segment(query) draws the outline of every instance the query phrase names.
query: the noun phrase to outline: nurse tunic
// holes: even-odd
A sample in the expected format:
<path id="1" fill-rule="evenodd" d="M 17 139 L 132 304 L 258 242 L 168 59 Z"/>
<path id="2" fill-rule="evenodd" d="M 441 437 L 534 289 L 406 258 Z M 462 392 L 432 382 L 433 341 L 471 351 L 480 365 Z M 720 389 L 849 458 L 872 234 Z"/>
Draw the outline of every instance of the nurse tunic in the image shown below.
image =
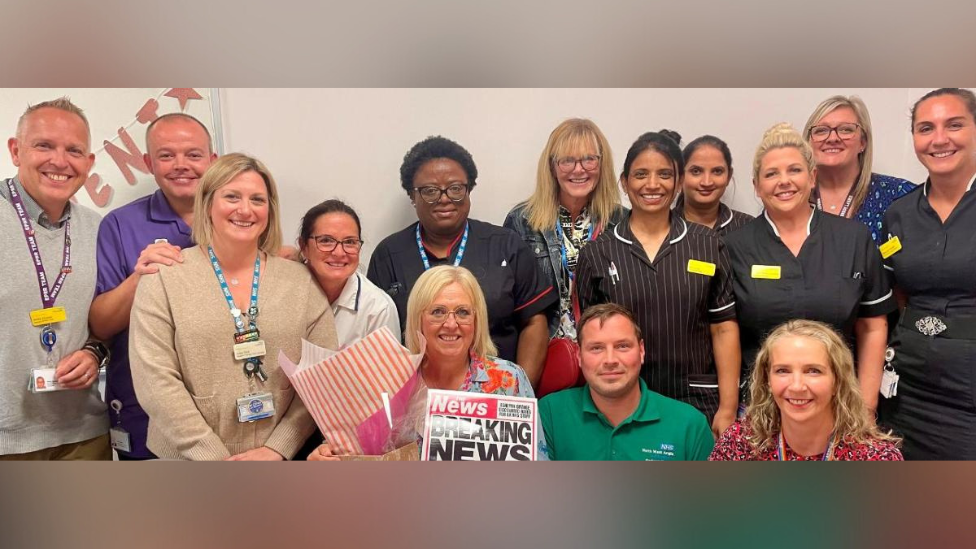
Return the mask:
<path id="1" fill-rule="evenodd" d="M 900 378 L 896 396 L 889 400 L 882 398 L 879 408 L 883 422 L 904 438 L 903 453 L 907 459 L 976 459 L 976 192 L 971 181 L 967 190 L 944 224 L 929 203 L 927 193 L 931 183 L 927 183 L 894 203 L 886 213 L 883 230 L 886 237 L 897 237 L 901 248 L 885 259 L 885 266 L 893 276 L 894 286 L 907 297 L 907 306 L 895 331 L 892 343 L 895 353 L 893 365 Z"/>

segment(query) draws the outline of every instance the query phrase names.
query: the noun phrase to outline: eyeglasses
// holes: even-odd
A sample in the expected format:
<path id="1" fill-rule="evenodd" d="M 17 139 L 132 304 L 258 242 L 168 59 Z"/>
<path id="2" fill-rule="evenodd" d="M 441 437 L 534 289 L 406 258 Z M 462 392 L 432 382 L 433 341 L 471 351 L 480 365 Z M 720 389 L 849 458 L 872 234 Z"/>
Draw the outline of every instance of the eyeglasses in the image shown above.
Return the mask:
<path id="1" fill-rule="evenodd" d="M 314 235 L 309 238 L 315 241 L 316 246 L 319 251 L 328 253 L 334 251 L 340 244 L 345 252 L 351 254 L 355 254 L 359 252 L 363 244 L 362 240 L 355 238 L 348 238 L 340 241 L 329 235 Z"/>
<path id="2" fill-rule="evenodd" d="M 578 163 L 587 171 L 591 171 L 597 168 L 601 159 L 600 155 L 588 155 L 581 158 L 569 157 L 560 158 L 555 160 L 555 164 L 560 171 L 564 173 L 568 173 L 573 171 Z"/>
<path id="3" fill-rule="evenodd" d="M 463 201 L 470 187 L 468 184 L 455 183 L 450 185 L 445 189 L 435 186 L 426 186 L 414 188 L 414 192 L 422 198 L 426 202 L 430 204 L 434 204 L 440 201 L 442 195 L 446 194 L 449 200 L 456 203 Z"/>
<path id="4" fill-rule="evenodd" d="M 467 325 L 472 323 L 474 319 L 474 312 L 469 308 L 464 306 L 460 306 L 451 311 L 445 307 L 439 306 L 428 311 L 428 316 L 432 323 L 437 324 L 441 324 L 445 323 L 450 315 L 454 315 L 456 323 L 460 325 Z"/>
<path id="5" fill-rule="evenodd" d="M 849 140 L 855 137 L 861 125 L 854 123 L 847 123 L 834 127 L 820 125 L 811 127 L 809 134 L 810 138 L 813 142 L 822 142 L 827 140 L 832 132 L 836 132 L 838 137 L 842 140 Z"/>

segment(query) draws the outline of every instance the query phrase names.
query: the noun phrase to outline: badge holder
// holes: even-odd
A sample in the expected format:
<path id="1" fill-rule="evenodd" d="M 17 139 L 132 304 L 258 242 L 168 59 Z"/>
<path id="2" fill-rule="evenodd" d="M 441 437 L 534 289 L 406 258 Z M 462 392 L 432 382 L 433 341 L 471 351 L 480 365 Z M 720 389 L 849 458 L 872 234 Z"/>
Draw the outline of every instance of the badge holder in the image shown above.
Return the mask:
<path id="1" fill-rule="evenodd" d="M 262 383 L 267 381 L 267 376 L 263 370 L 260 359 L 256 358 L 248 358 L 244 365 L 244 371 L 249 380 L 250 392 L 237 400 L 237 410 L 239 422 L 246 423 L 274 417 L 275 411 L 273 396 L 270 392 L 256 392 L 255 388 L 254 377 L 258 378 Z"/>
<path id="2" fill-rule="evenodd" d="M 889 399 L 897 395 L 897 388 L 900 376 L 896 373 L 894 368 L 891 363 L 895 355 L 893 348 L 887 347 L 885 354 L 885 364 L 881 382 L 880 392 L 884 397 Z"/>
<path id="3" fill-rule="evenodd" d="M 47 363 L 45 367 L 31 369 L 28 385 L 28 390 L 32 393 L 42 393 L 65 390 L 55 379 L 55 368 L 53 362 L 53 348 L 56 342 L 57 338 L 56 334 L 50 325 L 44 325 L 41 331 L 40 338 L 41 343 L 45 348 L 47 352 Z"/>
<path id="4" fill-rule="evenodd" d="M 117 451 L 127 453 L 131 452 L 131 444 L 130 435 L 122 426 L 120 413 L 122 408 L 122 404 L 119 400 L 115 399 L 110 402 L 110 407 L 115 413 L 116 422 L 115 426 L 111 428 L 109 432 L 110 436 L 110 443 L 112 448 Z"/>

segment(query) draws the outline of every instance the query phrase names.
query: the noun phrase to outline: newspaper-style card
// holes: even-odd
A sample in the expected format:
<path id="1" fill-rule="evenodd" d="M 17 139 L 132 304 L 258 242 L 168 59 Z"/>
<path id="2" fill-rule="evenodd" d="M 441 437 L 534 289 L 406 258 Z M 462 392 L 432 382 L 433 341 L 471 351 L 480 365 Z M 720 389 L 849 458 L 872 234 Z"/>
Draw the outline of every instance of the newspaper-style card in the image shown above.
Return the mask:
<path id="1" fill-rule="evenodd" d="M 426 407 L 426 416 L 421 459 L 431 461 L 536 461 L 537 457 L 539 425 L 538 427 L 537 399 L 429 389 Z"/>

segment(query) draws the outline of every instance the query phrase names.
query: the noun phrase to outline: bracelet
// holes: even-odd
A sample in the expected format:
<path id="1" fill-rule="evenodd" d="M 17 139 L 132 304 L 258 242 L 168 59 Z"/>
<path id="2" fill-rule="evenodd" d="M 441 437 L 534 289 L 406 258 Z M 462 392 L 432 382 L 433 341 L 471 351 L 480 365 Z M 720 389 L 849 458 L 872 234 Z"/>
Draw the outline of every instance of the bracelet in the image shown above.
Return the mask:
<path id="1" fill-rule="evenodd" d="M 109 359 L 110 353 L 107 347 L 101 342 L 97 340 L 89 340 L 81 349 L 86 350 L 94 355 L 100 367 L 105 365 Z"/>

